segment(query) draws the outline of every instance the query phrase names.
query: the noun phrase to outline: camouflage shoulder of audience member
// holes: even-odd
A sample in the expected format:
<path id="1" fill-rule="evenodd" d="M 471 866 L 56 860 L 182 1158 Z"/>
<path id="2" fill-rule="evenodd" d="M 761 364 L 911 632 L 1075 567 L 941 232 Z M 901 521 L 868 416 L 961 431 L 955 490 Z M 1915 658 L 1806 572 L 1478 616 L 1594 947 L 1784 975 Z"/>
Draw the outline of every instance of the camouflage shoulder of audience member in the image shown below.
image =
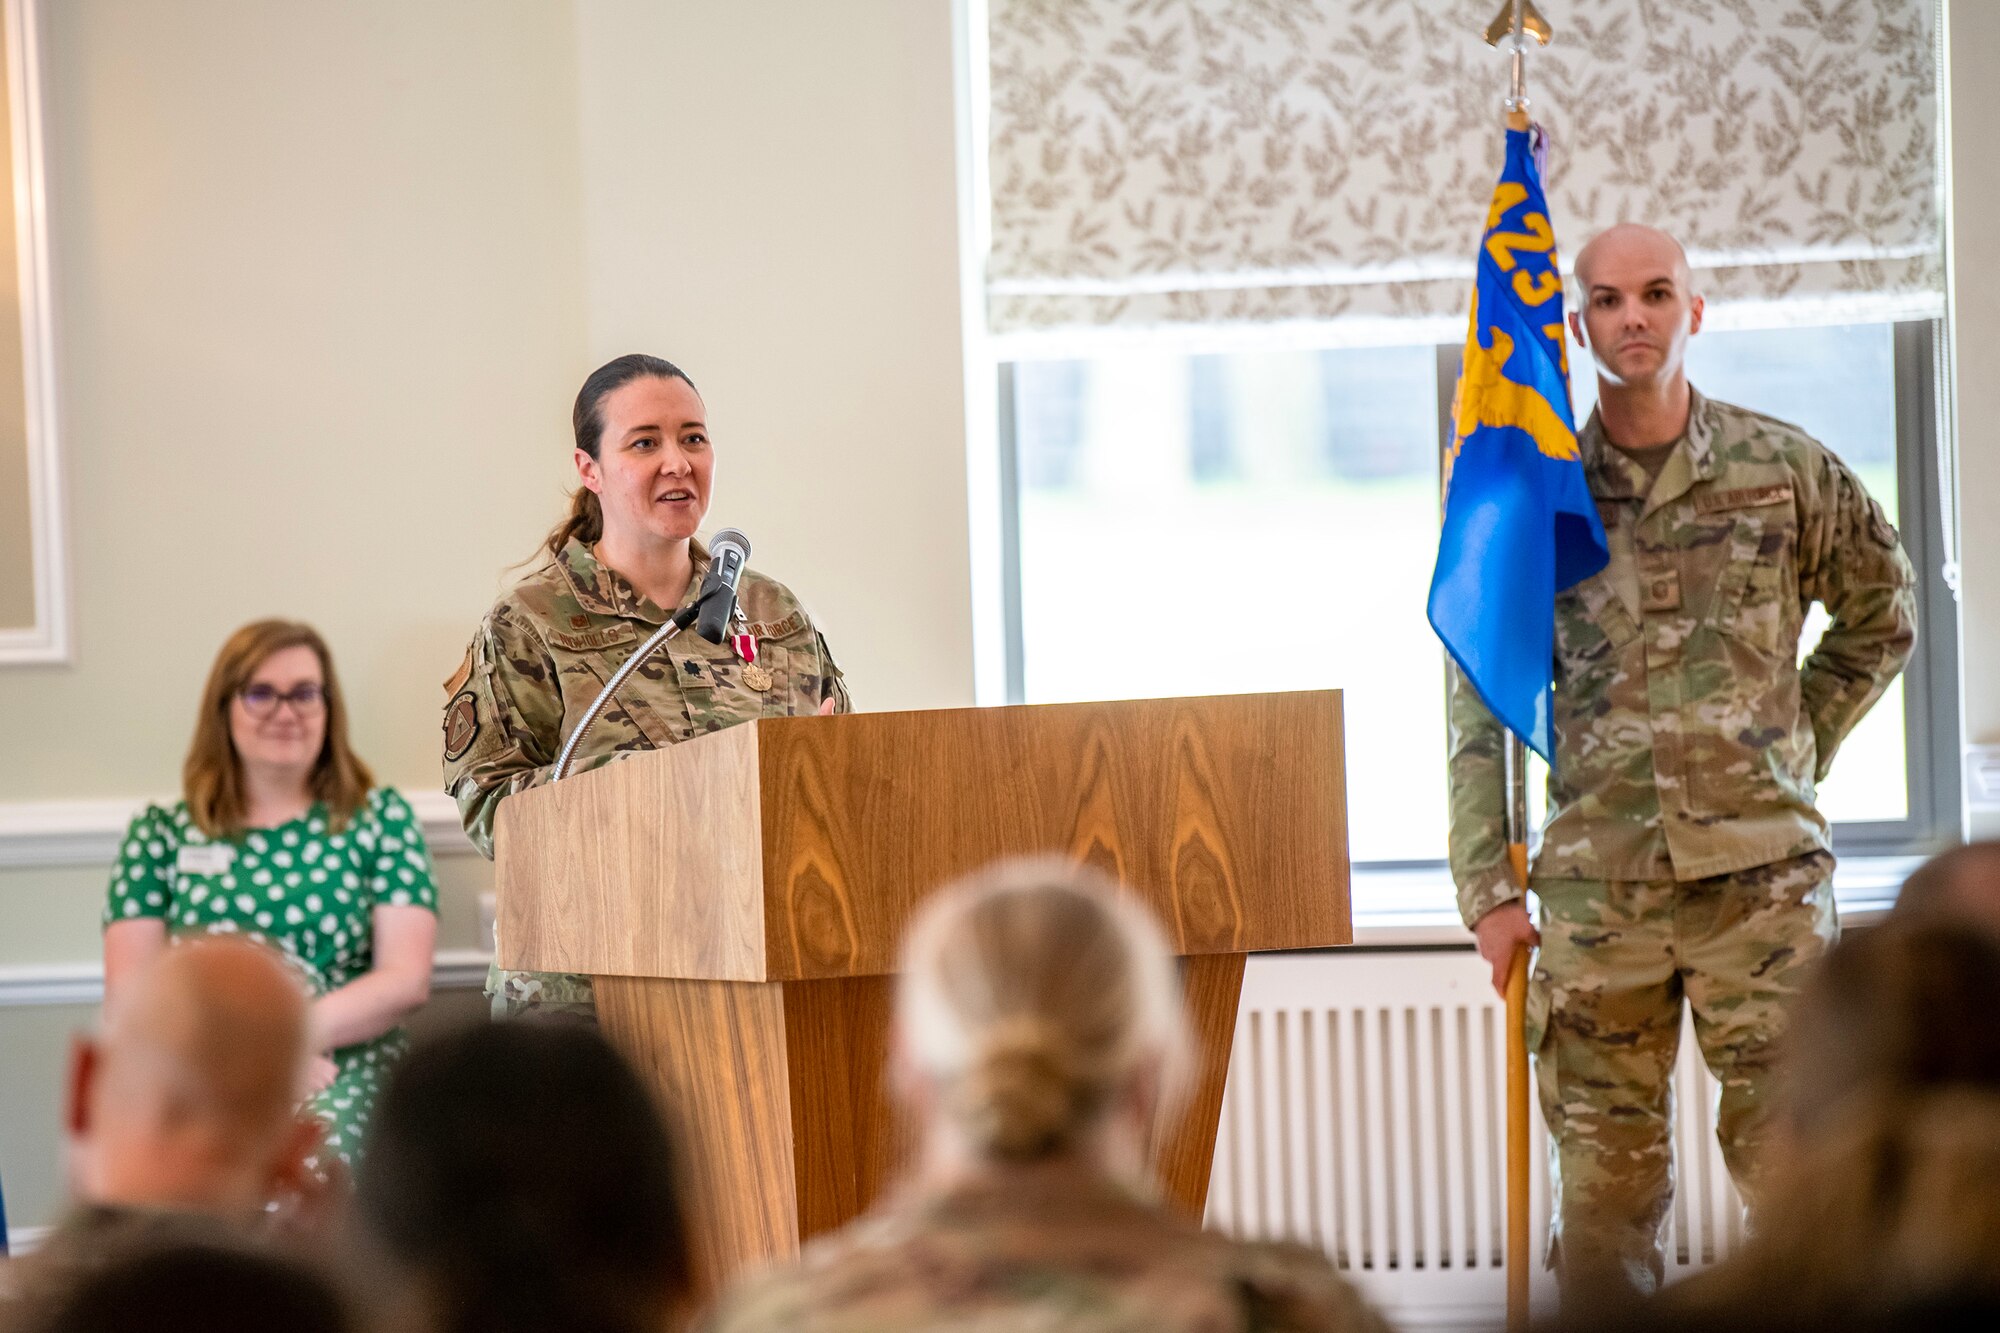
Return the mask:
<path id="1" fill-rule="evenodd" d="M 1390 1333 L 1390 1327 L 1319 1252 L 1289 1243 L 1237 1243 L 1209 1234 L 1178 1235 L 1173 1227 L 1107 1225 L 1091 1234 L 1074 1257 L 1023 1252 L 1006 1233 L 954 1234 L 949 1226 L 918 1239 L 902 1232 L 909 1218 L 866 1218 L 808 1248 L 799 1263 L 749 1278 L 729 1292 L 710 1320 L 707 1333 L 862 1333 L 914 1333 L 940 1326 L 1059 1327 L 1074 1333 L 1104 1333 L 1141 1328 L 1168 1333 L 1227 1327 L 1258 1333 Z"/>
<path id="2" fill-rule="evenodd" d="M 1257 1242 L 1238 1245 L 1246 1314 L 1246 1329 L 1259 1333 L 1390 1333 L 1391 1326 L 1367 1303 L 1353 1284 L 1341 1278 L 1324 1253 L 1295 1243 Z"/>

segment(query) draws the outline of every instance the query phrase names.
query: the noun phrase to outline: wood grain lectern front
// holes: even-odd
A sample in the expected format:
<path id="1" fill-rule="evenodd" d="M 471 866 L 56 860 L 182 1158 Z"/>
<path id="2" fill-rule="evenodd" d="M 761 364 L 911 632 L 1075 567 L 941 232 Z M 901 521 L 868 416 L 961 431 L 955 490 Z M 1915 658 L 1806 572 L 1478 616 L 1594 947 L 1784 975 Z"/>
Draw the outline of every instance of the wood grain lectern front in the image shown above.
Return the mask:
<path id="1" fill-rule="evenodd" d="M 1202 1048 L 1193 1098 L 1177 1123 L 1157 1127 L 1160 1172 L 1170 1199 L 1199 1216 L 1205 1197 L 1246 952 L 1346 944 L 1350 937 L 1340 694 L 1323 692 L 770 719 L 746 724 L 507 798 L 497 819 L 498 945 L 502 967 L 593 974 L 601 1025 L 672 1107 L 686 1171 L 698 1272 L 706 1286 L 858 1214 L 905 1159 L 911 1142 L 888 1105 L 884 1073 L 893 968 L 904 927 L 921 898 L 940 885 L 1002 856 L 1054 852 L 1099 866 L 1156 910 L 1183 965 L 1191 1016 Z"/>

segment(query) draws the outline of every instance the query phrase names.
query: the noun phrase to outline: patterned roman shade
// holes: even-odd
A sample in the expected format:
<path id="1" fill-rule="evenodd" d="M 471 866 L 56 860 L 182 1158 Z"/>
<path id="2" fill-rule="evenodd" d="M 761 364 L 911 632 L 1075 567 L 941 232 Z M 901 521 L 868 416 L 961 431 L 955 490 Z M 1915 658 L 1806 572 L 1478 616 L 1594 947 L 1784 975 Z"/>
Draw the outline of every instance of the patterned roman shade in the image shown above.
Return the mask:
<path id="1" fill-rule="evenodd" d="M 1428 339 L 1463 322 L 1472 258 L 1501 159 L 1506 59 L 1479 39 L 1496 0 L 991 0 L 989 329 L 1004 337 L 1314 321 L 1350 341 Z M 1542 0 L 1556 43 L 1528 56 L 1531 110 L 1550 132 L 1548 191 L 1561 255 L 1619 219 L 1653 222 L 1684 240 L 1717 324 L 1823 323 L 1936 316 L 1943 310 L 1937 0 Z"/>

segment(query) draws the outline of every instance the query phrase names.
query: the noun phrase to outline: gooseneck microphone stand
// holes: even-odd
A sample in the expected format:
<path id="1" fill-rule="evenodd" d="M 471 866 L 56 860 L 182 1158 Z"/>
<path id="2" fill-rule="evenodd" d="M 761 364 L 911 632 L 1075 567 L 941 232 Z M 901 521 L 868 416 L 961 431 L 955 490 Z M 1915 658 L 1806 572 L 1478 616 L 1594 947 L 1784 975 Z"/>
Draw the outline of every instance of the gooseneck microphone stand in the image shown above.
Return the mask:
<path id="1" fill-rule="evenodd" d="M 653 653 L 695 621 L 706 604 L 717 596 L 734 597 L 734 589 L 726 584 L 719 584 L 703 592 L 691 603 L 678 611 L 619 666 L 596 697 L 562 748 L 547 780 L 551 783 L 562 780 L 568 774 L 577 750 L 602 713 L 614 693 Z"/>

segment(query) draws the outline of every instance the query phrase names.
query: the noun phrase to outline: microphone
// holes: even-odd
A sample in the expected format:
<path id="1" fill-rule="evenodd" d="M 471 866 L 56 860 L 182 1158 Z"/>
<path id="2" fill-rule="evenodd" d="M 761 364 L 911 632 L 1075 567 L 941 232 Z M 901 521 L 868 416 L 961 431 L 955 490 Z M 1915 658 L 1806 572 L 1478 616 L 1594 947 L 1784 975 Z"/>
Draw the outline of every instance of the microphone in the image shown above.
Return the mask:
<path id="1" fill-rule="evenodd" d="M 732 528 L 716 531 L 709 544 L 711 563 L 699 593 L 699 612 L 695 627 L 698 634 L 711 643 L 720 644 L 726 635 L 728 623 L 736 607 L 736 589 L 750 552 L 749 539 L 738 530 Z"/>
<path id="2" fill-rule="evenodd" d="M 573 757 L 612 697 L 630 675 L 662 645 L 695 622 L 699 634 L 712 643 L 721 644 L 736 606 L 736 590 L 750 551 L 749 539 L 736 529 L 722 529 L 715 534 L 710 543 L 711 565 L 695 600 L 678 611 L 619 666 L 595 698 L 559 752 L 548 782 L 562 781 L 570 772 Z"/>

